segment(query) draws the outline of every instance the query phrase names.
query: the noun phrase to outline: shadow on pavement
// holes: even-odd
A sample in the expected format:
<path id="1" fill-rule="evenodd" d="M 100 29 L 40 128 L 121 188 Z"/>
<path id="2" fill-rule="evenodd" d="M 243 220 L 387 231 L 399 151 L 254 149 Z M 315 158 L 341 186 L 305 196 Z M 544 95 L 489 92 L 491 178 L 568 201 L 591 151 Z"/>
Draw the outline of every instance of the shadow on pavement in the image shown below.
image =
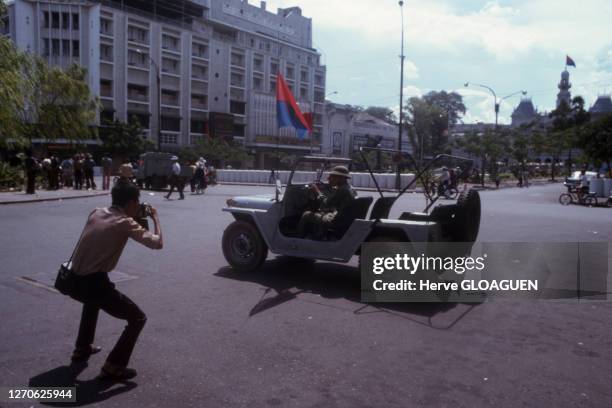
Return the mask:
<path id="1" fill-rule="evenodd" d="M 328 299 L 337 299 L 342 298 L 362 305 L 352 312 L 357 315 L 375 313 L 390 313 L 395 316 L 434 328 L 441 329 L 449 329 L 477 305 L 470 303 L 465 311 L 458 311 L 459 315 L 448 324 L 438 325 L 433 323 L 432 318 L 456 308 L 460 304 L 454 303 L 365 303 L 361 301 L 361 284 L 359 271 L 355 267 L 329 262 L 315 262 L 279 256 L 275 259 L 266 261 L 259 271 L 250 273 L 237 272 L 228 266 L 218 270 L 215 276 L 236 280 L 256 283 L 266 287 L 261 300 L 248 312 L 250 317 L 297 298 L 302 293 L 316 294 Z"/>
<path id="2" fill-rule="evenodd" d="M 71 365 L 58 367 L 32 377 L 29 381 L 29 387 L 76 387 L 76 402 L 41 402 L 42 405 L 55 406 L 82 406 L 95 403 L 100 402 L 122 393 L 127 392 L 137 387 L 136 383 L 130 381 L 119 383 L 94 379 L 83 381 L 77 379 L 78 375 L 87 367 L 87 363 L 72 363 Z"/>

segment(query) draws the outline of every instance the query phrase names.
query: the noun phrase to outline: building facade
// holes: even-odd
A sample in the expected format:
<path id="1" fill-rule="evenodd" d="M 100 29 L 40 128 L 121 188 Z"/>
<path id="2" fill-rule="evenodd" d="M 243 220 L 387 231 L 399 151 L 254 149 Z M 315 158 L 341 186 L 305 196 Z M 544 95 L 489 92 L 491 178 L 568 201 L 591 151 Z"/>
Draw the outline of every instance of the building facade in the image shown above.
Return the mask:
<path id="1" fill-rule="evenodd" d="M 245 0 L 16 0 L 10 4 L 7 33 L 19 49 L 40 55 L 51 64 L 64 67 L 76 62 L 88 69 L 88 83 L 92 93 L 100 98 L 102 108 L 97 122 L 102 125 L 111 119 L 126 120 L 137 118 L 149 139 L 159 141 L 163 150 L 174 150 L 197 143 L 205 135 L 230 138 L 255 153 L 259 165 L 264 165 L 268 151 L 279 148 L 283 150 L 307 152 L 320 150 L 326 70 L 320 63 L 320 55 L 312 46 L 312 20 L 303 16 L 299 7 L 279 9 L 274 13 L 267 10 L 263 0 L 258 7 Z M 314 131 L 306 140 L 296 139 L 293 129 L 278 129 L 276 122 L 275 86 L 278 71 L 284 75 L 303 111 L 313 113 Z"/>
<path id="2" fill-rule="evenodd" d="M 399 129 L 397 125 L 392 124 L 357 109 L 352 106 L 327 102 L 325 106 L 325 113 L 323 117 L 323 140 L 321 146 L 321 153 L 327 156 L 350 157 L 358 151 L 359 147 L 366 146 L 372 147 L 377 146 L 388 149 L 397 149 Z M 410 153 L 410 147 L 406 132 L 403 132 L 402 141 L 402 150 Z"/>

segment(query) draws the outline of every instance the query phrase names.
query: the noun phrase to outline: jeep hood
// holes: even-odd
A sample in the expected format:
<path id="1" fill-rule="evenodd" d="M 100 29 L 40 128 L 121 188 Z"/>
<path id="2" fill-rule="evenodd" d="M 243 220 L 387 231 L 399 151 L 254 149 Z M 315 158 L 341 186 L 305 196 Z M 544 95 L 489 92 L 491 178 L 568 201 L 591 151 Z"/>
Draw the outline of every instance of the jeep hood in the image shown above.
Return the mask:
<path id="1" fill-rule="evenodd" d="M 275 199 L 274 195 L 255 195 L 253 196 L 238 196 L 227 200 L 228 207 L 233 208 L 244 208 L 264 210 L 268 209 L 275 203 Z"/>

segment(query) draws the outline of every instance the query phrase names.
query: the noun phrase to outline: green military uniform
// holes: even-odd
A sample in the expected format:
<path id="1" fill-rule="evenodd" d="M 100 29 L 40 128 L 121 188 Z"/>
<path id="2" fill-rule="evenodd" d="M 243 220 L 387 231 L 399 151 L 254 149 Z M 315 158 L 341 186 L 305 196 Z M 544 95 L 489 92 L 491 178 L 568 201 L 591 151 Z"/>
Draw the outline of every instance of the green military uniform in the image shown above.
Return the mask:
<path id="1" fill-rule="evenodd" d="M 298 228 L 302 236 L 317 239 L 321 239 L 332 226 L 334 221 L 339 213 L 352 203 L 357 194 L 350 184 L 347 182 L 337 187 L 332 187 L 329 192 L 319 195 L 319 210 L 315 211 L 306 211 L 301 217 Z"/>

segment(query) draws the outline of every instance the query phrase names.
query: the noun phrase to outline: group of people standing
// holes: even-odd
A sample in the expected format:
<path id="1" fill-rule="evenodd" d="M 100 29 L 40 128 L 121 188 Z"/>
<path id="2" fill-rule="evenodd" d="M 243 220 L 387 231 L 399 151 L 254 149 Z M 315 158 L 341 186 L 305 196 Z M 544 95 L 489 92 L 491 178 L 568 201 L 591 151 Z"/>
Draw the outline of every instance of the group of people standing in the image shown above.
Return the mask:
<path id="1" fill-rule="evenodd" d="M 39 162 L 31 151 L 27 151 L 24 166 L 26 182 L 26 193 L 31 194 L 35 194 L 36 184 L 36 178 L 38 174 L 42 174 L 42 180 L 48 190 L 57 190 L 61 188 L 74 188 L 75 190 L 90 189 L 95 190 L 97 186 L 94 179 L 94 170 L 96 163 L 90 153 L 82 154 L 76 154 L 72 157 L 68 156 L 61 159 L 58 156 L 50 155 L 44 158 Z M 110 189 L 110 176 L 112 168 L 112 160 L 108 155 L 104 155 L 101 160 L 103 172 L 107 177 L 103 178 L 103 189 Z"/>

